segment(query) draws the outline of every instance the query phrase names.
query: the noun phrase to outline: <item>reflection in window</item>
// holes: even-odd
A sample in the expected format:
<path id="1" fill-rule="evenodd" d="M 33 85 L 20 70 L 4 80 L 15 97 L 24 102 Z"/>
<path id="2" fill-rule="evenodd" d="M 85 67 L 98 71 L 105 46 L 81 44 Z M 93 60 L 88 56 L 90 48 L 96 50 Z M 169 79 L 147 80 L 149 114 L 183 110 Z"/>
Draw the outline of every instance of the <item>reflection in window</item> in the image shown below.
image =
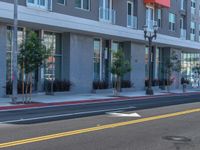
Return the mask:
<path id="1" fill-rule="evenodd" d="M 7 30 L 7 52 L 6 56 L 7 54 L 6 59 L 6 79 L 7 81 L 11 81 L 12 79 L 12 50 L 13 40 L 12 42 L 13 38 L 13 29 L 10 27 L 8 27 Z M 21 45 L 24 38 L 24 32 L 22 28 L 18 28 L 18 50 L 20 50 L 20 45 Z M 20 76 L 20 72 L 19 70 L 18 77 L 19 78 Z M 19 69 L 20 71 L 20 68 Z"/>
<path id="2" fill-rule="evenodd" d="M 49 49 L 51 53 L 49 57 L 46 61 L 44 71 L 44 79 L 49 80 L 56 80 L 54 79 L 60 80 L 61 78 L 61 64 L 62 60 L 61 43 L 61 35 L 59 34 L 47 32 L 45 32 L 43 37 L 44 43 L 44 44 L 48 50 Z"/>
<path id="3" fill-rule="evenodd" d="M 94 41 L 94 60 L 93 58 L 94 64 L 94 80 L 97 81 L 102 80 L 100 78 L 101 70 L 100 72 L 101 68 L 101 51 L 100 40 L 96 39 Z"/>
<path id="4" fill-rule="evenodd" d="M 193 87 L 194 86 L 199 86 L 199 75 L 195 72 L 194 68 L 200 64 L 200 53 L 182 53 L 181 56 L 181 71 L 182 77 L 183 77 L 189 80 Z"/>
<path id="5" fill-rule="evenodd" d="M 75 7 L 86 10 L 89 10 L 90 8 L 90 0 L 75 0 Z"/>

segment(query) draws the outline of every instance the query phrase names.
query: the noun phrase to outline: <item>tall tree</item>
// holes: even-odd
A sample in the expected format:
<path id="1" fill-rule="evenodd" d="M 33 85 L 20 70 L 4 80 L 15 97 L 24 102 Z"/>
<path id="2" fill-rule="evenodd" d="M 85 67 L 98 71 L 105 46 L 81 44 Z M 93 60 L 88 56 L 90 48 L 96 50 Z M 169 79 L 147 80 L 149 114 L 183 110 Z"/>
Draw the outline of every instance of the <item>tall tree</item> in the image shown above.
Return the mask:
<path id="1" fill-rule="evenodd" d="M 114 84 L 115 92 L 114 91 L 115 96 L 118 96 L 119 93 L 121 88 L 121 80 L 123 76 L 127 73 L 131 71 L 131 68 L 130 63 L 125 57 L 124 53 L 121 49 L 116 52 L 113 52 L 113 60 L 111 66 L 111 73 L 116 76 L 116 80 Z"/>
<path id="2" fill-rule="evenodd" d="M 20 51 L 18 58 L 19 62 L 18 60 L 20 66 L 25 74 L 26 84 L 26 89 L 25 93 L 26 93 L 25 101 L 28 101 L 28 97 L 27 96 L 29 90 L 30 93 L 29 101 L 30 99 L 31 101 L 32 87 L 32 82 L 33 72 L 34 72 L 43 64 L 45 60 L 49 57 L 50 51 L 46 49 L 42 42 L 38 37 L 36 33 L 32 31 L 28 31 L 27 34 L 25 41 L 23 41 L 23 42 L 20 48 L 21 48 Z M 28 90 L 28 88 L 29 88 L 31 89 Z"/>

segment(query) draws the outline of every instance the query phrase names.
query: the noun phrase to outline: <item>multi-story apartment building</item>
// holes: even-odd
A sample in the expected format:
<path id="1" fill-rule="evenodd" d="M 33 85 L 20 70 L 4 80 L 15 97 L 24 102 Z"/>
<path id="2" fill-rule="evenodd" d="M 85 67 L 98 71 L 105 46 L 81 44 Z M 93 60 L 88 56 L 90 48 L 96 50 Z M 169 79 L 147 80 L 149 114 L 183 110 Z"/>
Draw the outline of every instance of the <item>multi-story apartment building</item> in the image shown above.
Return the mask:
<path id="1" fill-rule="evenodd" d="M 36 90 L 41 91 L 43 86 L 44 80 L 50 78 L 70 80 L 72 83 L 72 91 L 83 92 L 88 92 L 92 90 L 93 81 L 100 80 L 111 82 L 113 77 L 108 69 L 111 63 L 113 57 L 112 52 L 119 49 L 123 49 L 132 66 L 132 71 L 123 78 L 130 81 L 134 84 L 134 88 L 140 90 L 145 88 L 145 79 L 148 79 L 148 43 L 144 38 L 143 26 L 147 25 L 150 30 L 154 25 L 158 25 L 158 37 L 153 43 L 153 78 L 160 80 L 166 78 L 162 72 L 163 62 L 174 50 L 178 54 L 181 60 L 182 68 L 181 75 L 175 76 L 174 84 L 178 86 L 181 76 L 183 76 L 193 81 L 193 76 L 192 68 L 200 62 L 200 0 L 106 0 L 19 0 L 19 5 L 18 12 L 19 16 L 18 41 L 19 45 L 25 36 L 26 30 L 30 29 L 34 30 L 43 41 L 46 46 L 53 49 L 55 59 L 51 59 L 54 66 L 52 70 L 48 65 L 38 69 L 35 73 L 34 80 Z M 12 79 L 12 63 L 11 59 L 12 53 L 12 39 L 13 35 L 12 31 L 13 17 L 13 0 L 0 0 L 0 70 L 0 96 L 5 95 L 5 88 L 6 82 Z"/>

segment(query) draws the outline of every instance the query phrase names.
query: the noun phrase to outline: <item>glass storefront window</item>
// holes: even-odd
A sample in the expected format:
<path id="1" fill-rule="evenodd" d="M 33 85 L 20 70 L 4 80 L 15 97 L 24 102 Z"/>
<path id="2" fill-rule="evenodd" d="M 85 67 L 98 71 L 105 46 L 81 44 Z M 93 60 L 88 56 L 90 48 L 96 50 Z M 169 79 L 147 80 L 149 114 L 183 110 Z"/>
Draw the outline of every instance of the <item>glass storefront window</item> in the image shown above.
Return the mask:
<path id="1" fill-rule="evenodd" d="M 111 47 L 111 61 L 110 61 L 112 65 L 113 60 L 115 59 L 113 55 L 113 53 L 118 51 L 120 48 L 120 43 L 118 42 L 112 42 Z M 114 81 L 116 79 L 116 75 L 115 77 L 114 75 L 110 73 L 111 79 L 111 81 Z"/>
<path id="2" fill-rule="evenodd" d="M 119 42 L 115 41 L 107 40 L 98 39 L 94 39 L 94 52 L 93 61 L 94 67 L 93 80 L 96 81 L 100 81 L 102 80 L 107 82 L 111 84 L 114 79 L 114 76 L 111 74 L 110 69 L 112 62 L 114 58 L 113 56 L 113 52 L 117 52 L 118 50 L 123 48 L 123 44 Z"/>
<path id="3" fill-rule="evenodd" d="M 100 41 L 99 39 L 95 39 L 94 42 L 94 56 L 93 60 L 94 66 L 94 78 L 93 76 L 94 81 L 98 81 L 102 79 L 100 78 L 101 74 L 101 50 Z"/>
<path id="4" fill-rule="evenodd" d="M 46 48 L 50 50 L 50 54 L 51 53 L 49 57 L 46 61 L 45 63 L 44 74 L 44 79 L 49 80 L 60 80 L 61 78 L 62 55 L 61 44 L 61 34 L 49 32 L 44 32 L 43 39 L 43 43 L 46 47 Z"/>
<path id="5" fill-rule="evenodd" d="M 6 70 L 7 68 L 6 75 L 6 79 L 7 81 L 11 81 L 12 79 L 12 61 L 11 63 L 12 59 L 12 30 L 9 28 L 8 27 L 7 34 L 7 50 L 6 65 Z"/>
<path id="6" fill-rule="evenodd" d="M 199 86 L 200 78 L 199 80 L 199 75 L 195 72 L 194 68 L 200 64 L 200 53 L 182 53 L 181 56 L 181 73 L 183 77 L 190 81 L 191 85 L 194 87 L 195 87 Z"/>
<path id="7" fill-rule="evenodd" d="M 13 37 L 13 31 L 12 27 L 7 27 L 7 50 L 6 65 L 6 70 L 7 68 L 6 75 L 6 79 L 7 81 L 11 81 L 12 79 L 12 53 Z M 24 37 L 25 34 L 22 28 L 18 28 L 18 52 L 20 49 L 20 45 L 22 44 Z M 20 75 L 20 71 L 18 73 L 18 78 L 21 79 Z M 18 69 L 20 70 L 20 68 Z"/>
<path id="8" fill-rule="evenodd" d="M 43 41 L 46 47 L 47 48 L 51 49 L 52 52 L 52 56 L 49 57 L 46 62 L 45 68 L 41 68 L 42 80 L 45 76 L 45 79 L 56 79 L 60 80 L 61 79 L 61 75 L 62 57 L 62 44 L 61 40 L 62 40 L 61 34 L 52 33 L 48 32 L 45 32 L 44 35 L 44 41 Z M 6 69 L 6 80 L 8 81 L 12 81 L 12 56 L 13 32 L 12 27 L 8 27 L 7 30 L 7 46 Z M 18 53 L 20 50 L 20 46 L 25 38 L 26 34 L 25 30 L 22 28 L 18 28 Z M 38 74 L 38 70 L 36 70 L 33 74 L 33 81 L 34 89 L 37 90 Z M 21 69 L 19 66 L 18 73 L 18 78 L 19 80 L 22 79 L 22 74 Z M 40 36 L 39 31 L 33 31 L 37 33 L 38 37 Z"/>

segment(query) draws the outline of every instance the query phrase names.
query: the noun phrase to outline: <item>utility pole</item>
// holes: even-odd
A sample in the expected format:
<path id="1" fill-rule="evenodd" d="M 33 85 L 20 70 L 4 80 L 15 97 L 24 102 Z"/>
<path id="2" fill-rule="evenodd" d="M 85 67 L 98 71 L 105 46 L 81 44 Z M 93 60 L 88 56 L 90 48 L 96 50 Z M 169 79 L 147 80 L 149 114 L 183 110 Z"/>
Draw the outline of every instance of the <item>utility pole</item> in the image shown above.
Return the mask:
<path id="1" fill-rule="evenodd" d="M 13 35 L 13 45 L 12 60 L 12 82 L 13 80 L 12 89 L 12 102 L 15 103 L 16 103 L 17 99 L 17 95 L 18 93 L 17 89 L 18 71 L 18 63 L 17 59 L 18 49 L 17 37 L 18 25 L 18 0 L 14 0 L 14 20 Z"/>

